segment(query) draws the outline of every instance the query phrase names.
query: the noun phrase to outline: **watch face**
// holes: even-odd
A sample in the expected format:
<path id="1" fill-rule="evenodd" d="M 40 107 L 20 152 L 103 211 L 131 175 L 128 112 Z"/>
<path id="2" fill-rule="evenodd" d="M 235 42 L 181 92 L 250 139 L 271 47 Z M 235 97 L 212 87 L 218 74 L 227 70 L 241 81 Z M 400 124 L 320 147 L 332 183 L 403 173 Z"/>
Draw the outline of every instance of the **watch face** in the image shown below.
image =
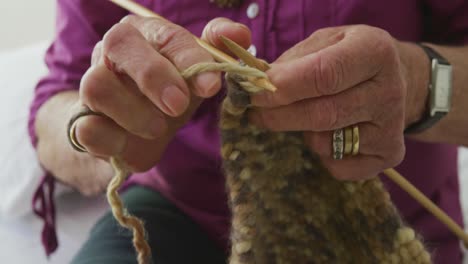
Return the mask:
<path id="1" fill-rule="evenodd" d="M 452 73 L 452 69 L 450 65 L 444 65 L 438 64 L 435 68 L 433 72 L 432 87 L 433 90 L 432 95 L 433 93 L 431 112 L 448 112 L 450 108 L 450 102 L 452 81 L 451 78 Z"/>

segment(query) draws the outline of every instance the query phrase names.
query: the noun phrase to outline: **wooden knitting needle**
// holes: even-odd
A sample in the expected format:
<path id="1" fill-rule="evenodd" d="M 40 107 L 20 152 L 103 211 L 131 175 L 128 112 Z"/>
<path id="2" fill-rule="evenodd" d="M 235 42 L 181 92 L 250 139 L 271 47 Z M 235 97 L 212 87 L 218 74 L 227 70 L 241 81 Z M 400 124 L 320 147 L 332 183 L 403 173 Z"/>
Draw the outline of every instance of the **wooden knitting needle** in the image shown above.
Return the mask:
<path id="1" fill-rule="evenodd" d="M 457 237 L 464 242 L 465 245 L 468 249 L 468 236 L 461 227 L 435 204 L 413 185 L 394 169 L 384 170 L 385 175 L 393 181 L 417 201 L 450 229 Z M 221 39 L 228 49 L 248 65 L 263 71 L 270 68 L 267 63 L 265 67 L 266 62 L 255 57 L 236 43 L 222 36 Z"/>
<path id="2" fill-rule="evenodd" d="M 463 241 L 466 247 L 468 247 L 468 236 L 460 226 L 451 218 L 421 192 L 403 177 L 403 176 L 393 169 L 388 169 L 384 171 L 387 176 L 404 190 L 450 229 L 458 237 Z M 263 71 L 265 71 L 270 67 L 264 61 L 260 60 L 253 56 L 247 51 L 232 41 L 222 36 L 221 39 L 226 46 L 238 57 L 248 65 Z M 164 18 L 150 10 L 130 0 L 108 0 L 135 14 L 146 17 L 155 17 L 164 19 Z M 237 61 L 233 58 L 200 39 L 194 36 L 194 37 L 198 44 L 207 50 L 218 62 L 237 63 Z M 275 91 L 277 88 L 266 79 L 251 80 L 257 85 L 271 91 Z"/>
<path id="3" fill-rule="evenodd" d="M 162 19 L 166 19 L 161 16 L 157 14 L 143 6 L 130 0 L 108 0 L 119 6 L 137 15 L 144 17 L 154 17 Z M 210 53 L 217 62 L 223 62 L 237 64 L 239 62 L 227 54 L 219 50 L 197 37 L 193 36 L 197 43 L 206 50 Z M 259 87 L 260 87 L 270 91 L 276 91 L 277 88 L 267 79 L 263 78 L 249 78 L 247 79 Z"/>
<path id="4" fill-rule="evenodd" d="M 462 240 L 466 248 L 468 248 L 468 236 L 462 228 L 450 217 L 413 185 L 394 169 L 385 169 L 384 174 L 398 185 L 430 212 L 443 223 L 461 240 Z"/>
<path id="5" fill-rule="evenodd" d="M 220 39 L 227 48 L 235 55 L 239 58 L 247 65 L 251 67 L 256 68 L 264 72 L 271 68 L 269 64 L 263 60 L 261 60 L 257 58 L 233 41 L 228 38 L 224 36 L 220 36 Z"/>

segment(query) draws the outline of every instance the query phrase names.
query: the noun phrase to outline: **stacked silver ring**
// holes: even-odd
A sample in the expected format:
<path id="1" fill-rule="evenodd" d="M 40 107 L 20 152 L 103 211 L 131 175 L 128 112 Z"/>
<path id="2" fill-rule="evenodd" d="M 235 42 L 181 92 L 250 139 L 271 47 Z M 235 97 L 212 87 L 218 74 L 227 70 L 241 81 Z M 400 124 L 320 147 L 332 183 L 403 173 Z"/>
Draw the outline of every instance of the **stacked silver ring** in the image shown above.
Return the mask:
<path id="1" fill-rule="evenodd" d="M 358 125 L 355 125 L 344 128 L 335 130 L 333 134 L 332 146 L 333 150 L 333 158 L 336 160 L 341 160 L 345 156 L 349 155 L 350 156 L 355 156 L 359 154 L 360 144 L 359 128 Z"/>
<path id="2" fill-rule="evenodd" d="M 336 160 L 340 160 L 343 158 L 344 152 L 344 129 L 338 129 L 334 131 L 333 136 L 332 144 L 333 146 L 333 158 Z"/>

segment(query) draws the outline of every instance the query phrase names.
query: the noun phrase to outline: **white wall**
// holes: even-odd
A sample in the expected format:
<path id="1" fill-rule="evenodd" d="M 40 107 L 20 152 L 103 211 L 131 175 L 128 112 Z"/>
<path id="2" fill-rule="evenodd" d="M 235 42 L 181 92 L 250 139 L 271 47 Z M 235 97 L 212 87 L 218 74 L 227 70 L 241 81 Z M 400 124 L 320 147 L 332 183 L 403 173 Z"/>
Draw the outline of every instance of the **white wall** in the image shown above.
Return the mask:
<path id="1" fill-rule="evenodd" d="M 0 52 L 11 49 L 27 45 L 43 40 L 49 40 L 53 37 L 55 18 L 55 0 L 0 0 Z"/>

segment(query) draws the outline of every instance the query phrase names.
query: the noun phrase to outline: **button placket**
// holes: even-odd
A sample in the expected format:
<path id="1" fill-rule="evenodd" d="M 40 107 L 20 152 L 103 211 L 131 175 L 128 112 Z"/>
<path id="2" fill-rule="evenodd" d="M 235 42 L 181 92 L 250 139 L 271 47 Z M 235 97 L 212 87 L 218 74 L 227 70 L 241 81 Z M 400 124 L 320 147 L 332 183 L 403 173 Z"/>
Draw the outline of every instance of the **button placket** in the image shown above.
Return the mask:
<path id="1" fill-rule="evenodd" d="M 255 0 L 249 3 L 247 2 L 244 10 L 246 18 L 249 22 L 252 33 L 252 44 L 248 49 L 254 56 L 261 57 L 265 56 L 265 42 L 267 41 L 265 38 L 266 14 L 266 0 Z"/>

